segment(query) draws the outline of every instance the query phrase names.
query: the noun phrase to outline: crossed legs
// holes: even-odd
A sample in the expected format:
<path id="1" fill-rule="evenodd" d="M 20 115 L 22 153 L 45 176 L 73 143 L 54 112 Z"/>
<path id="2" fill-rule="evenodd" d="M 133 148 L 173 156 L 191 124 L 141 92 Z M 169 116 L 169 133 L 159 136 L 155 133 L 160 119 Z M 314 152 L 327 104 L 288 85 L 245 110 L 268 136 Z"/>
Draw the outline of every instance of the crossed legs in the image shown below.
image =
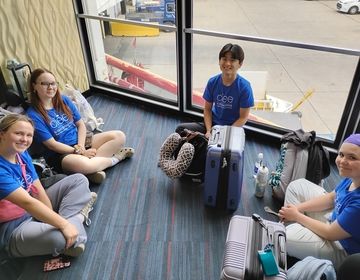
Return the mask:
<path id="1" fill-rule="evenodd" d="M 340 244 L 340 243 L 323 239 L 307 228 L 298 223 L 292 223 L 286 227 L 287 243 L 287 251 L 288 255 L 301 259 L 305 258 L 307 256 L 314 256 L 312 257 L 327 259 L 332 261 L 335 267 L 338 267 L 346 257 L 347 254 Z M 324 194 L 325 190 L 319 186 L 305 179 L 298 179 L 289 184 L 285 197 L 285 204 L 295 204 L 310 200 L 310 199 Z M 319 212 L 304 213 L 308 216 L 314 219 L 324 222 L 328 222 L 327 217 L 330 211 L 323 211 Z"/>
<path id="2" fill-rule="evenodd" d="M 95 134 L 93 137 L 92 148 L 96 149 L 96 156 L 92 158 L 89 158 L 85 156 L 73 154 L 70 154 L 64 157 L 62 161 L 62 168 L 64 172 L 71 173 L 93 174 L 94 173 L 105 169 L 114 165 L 112 157 L 121 150 L 125 143 L 126 139 L 125 135 L 122 131 L 116 130 Z"/>

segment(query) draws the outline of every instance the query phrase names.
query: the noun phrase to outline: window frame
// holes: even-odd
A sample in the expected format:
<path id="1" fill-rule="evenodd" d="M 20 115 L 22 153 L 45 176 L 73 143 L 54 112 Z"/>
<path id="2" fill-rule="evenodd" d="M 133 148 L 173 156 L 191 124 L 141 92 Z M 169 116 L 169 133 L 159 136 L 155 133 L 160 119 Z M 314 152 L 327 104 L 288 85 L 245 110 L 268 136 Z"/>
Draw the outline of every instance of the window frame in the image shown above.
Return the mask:
<path id="1" fill-rule="evenodd" d="M 81 0 L 73 0 L 76 18 L 83 50 L 84 58 L 89 80 L 90 92 L 101 92 L 107 95 L 120 99 L 124 99 L 156 107 L 186 117 L 202 120 L 202 110 L 191 103 L 192 99 L 192 79 L 193 75 L 192 62 L 192 57 L 193 35 L 209 36 L 225 38 L 242 41 L 249 41 L 257 43 L 267 44 L 326 52 L 355 56 L 358 57 L 358 61 L 349 92 L 334 141 L 327 139 L 321 138 L 326 146 L 331 150 L 336 152 L 343 140 L 352 133 L 359 132 L 360 122 L 359 112 L 360 104 L 360 50 L 341 48 L 329 46 L 317 45 L 285 40 L 278 40 L 270 38 L 259 37 L 212 31 L 211 30 L 197 29 L 192 27 L 193 5 L 193 1 L 176 1 L 175 14 L 176 12 L 176 27 L 172 27 L 167 25 L 156 25 L 149 23 L 137 22 L 94 15 L 89 15 L 84 13 Z M 118 87 L 96 80 L 95 75 L 94 67 L 91 55 L 89 37 L 87 33 L 86 19 L 130 23 L 142 26 L 157 27 L 167 29 L 176 32 L 176 51 L 178 90 L 178 95 L 177 102 L 170 102 L 151 96 L 145 97 L 138 93 L 129 89 L 119 89 Z M 269 136 L 278 139 L 290 130 L 271 126 L 264 124 L 248 121 L 244 128 L 256 134 Z"/>

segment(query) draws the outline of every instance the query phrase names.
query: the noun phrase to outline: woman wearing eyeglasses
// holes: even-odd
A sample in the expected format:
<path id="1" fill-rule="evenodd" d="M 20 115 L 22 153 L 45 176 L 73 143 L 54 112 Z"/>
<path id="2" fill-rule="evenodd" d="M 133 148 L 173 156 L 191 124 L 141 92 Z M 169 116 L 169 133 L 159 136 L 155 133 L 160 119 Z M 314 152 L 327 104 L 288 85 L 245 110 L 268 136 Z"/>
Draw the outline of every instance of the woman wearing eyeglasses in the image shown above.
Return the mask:
<path id="1" fill-rule="evenodd" d="M 0 123 L 0 245 L 0 252 L 2 256 L 6 255 L 12 257 L 22 257 L 51 254 L 55 256 L 61 253 L 72 256 L 77 256 L 84 251 L 87 238 L 83 223 L 91 210 L 96 198 L 96 193 L 90 193 L 88 181 L 84 175 L 78 174 L 68 176 L 49 187 L 45 191 L 37 175 L 30 156 L 27 151 L 32 142 L 34 130 L 33 122 L 26 115 L 10 114 L 2 119 Z"/>
<path id="2" fill-rule="evenodd" d="M 106 177 L 104 170 L 115 165 L 121 161 L 132 156 L 135 153 L 133 148 L 124 147 L 125 141 L 125 135 L 122 131 L 116 130 L 99 133 L 94 135 L 91 148 L 85 149 L 86 127 L 76 107 L 67 96 L 61 95 L 54 75 L 50 71 L 40 68 L 33 71 L 30 78 L 30 83 L 29 87 L 31 94 L 30 98 L 32 106 L 28 109 L 27 114 L 35 122 L 35 141 L 42 144 L 46 149 L 45 158 L 50 166 L 54 166 L 55 170 L 61 173 L 81 173 L 87 175 L 90 181 L 100 184 Z"/>

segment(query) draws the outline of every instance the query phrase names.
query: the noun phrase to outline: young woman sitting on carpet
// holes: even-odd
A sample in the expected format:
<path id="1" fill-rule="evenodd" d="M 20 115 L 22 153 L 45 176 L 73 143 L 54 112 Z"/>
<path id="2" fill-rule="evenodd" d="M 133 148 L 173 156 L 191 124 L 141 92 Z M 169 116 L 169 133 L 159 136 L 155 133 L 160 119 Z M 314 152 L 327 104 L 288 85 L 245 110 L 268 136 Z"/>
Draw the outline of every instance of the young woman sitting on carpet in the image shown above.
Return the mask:
<path id="1" fill-rule="evenodd" d="M 50 71 L 40 68 L 33 71 L 30 78 L 31 106 L 27 112 L 28 116 L 35 122 L 35 141 L 42 144 L 46 149 L 45 158 L 50 166 L 52 166 L 60 173 L 81 173 L 87 175 L 90 181 L 96 183 L 100 183 L 105 179 L 106 175 L 104 171 L 107 168 L 115 165 L 121 161 L 134 155 L 134 148 L 124 147 L 126 135 L 120 130 L 116 130 L 98 133 L 93 136 L 91 147 L 86 149 L 85 147 L 86 129 L 85 125 L 76 107 L 67 96 L 61 95 L 55 77 Z"/>
<path id="2" fill-rule="evenodd" d="M 89 189 L 89 182 L 83 174 L 75 174 L 67 177 L 57 182 L 45 190 L 42 185 L 37 175 L 30 156 L 27 151 L 32 142 L 34 130 L 33 122 L 26 115 L 10 114 L 2 119 L 0 124 L 0 251 L 2 256 L 13 257 L 22 257 L 51 254 L 55 256 L 61 253 L 72 256 L 77 256 L 84 251 L 87 237 L 83 224 L 92 208 L 96 198 L 96 193 L 91 193 Z"/>
<path id="3" fill-rule="evenodd" d="M 307 256 L 331 260 L 337 269 L 348 255 L 360 253 L 360 228 L 358 225 L 358 220 L 360 216 L 360 134 L 354 134 L 345 139 L 339 150 L 336 160 L 336 164 L 340 175 L 344 178 L 337 186 L 334 191 L 327 193 L 323 188 L 310 182 L 305 179 L 300 179 L 291 183 L 287 189 L 285 197 L 285 203 L 279 212 L 281 219 L 290 222 L 296 222 L 286 226 L 287 242 L 287 251 L 289 255 L 301 259 Z"/>

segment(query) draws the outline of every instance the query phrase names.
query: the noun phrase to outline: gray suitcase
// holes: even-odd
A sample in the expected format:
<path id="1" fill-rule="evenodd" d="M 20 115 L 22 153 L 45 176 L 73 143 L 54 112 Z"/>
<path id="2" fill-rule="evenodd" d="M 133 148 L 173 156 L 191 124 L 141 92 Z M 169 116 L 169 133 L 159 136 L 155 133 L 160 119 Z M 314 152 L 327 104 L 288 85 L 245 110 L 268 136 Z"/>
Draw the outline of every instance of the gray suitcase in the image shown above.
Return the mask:
<path id="1" fill-rule="evenodd" d="M 286 257 L 286 250 L 285 241 L 286 243 L 285 227 L 282 223 L 274 222 L 261 219 L 258 215 L 254 214 L 253 217 L 248 217 L 236 215 L 232 217 L 230 222 L 226 242 L 221 277 L 222 280 L 247 280 L 258 279 L 275 280 L 286 279 L 286 272 L 287 268 Z M 258 250 L 262 250 L 268 242 L 273 244 L 273 251 L 279 270 L 279 274 L 272 276 L 266 276 L 263 274 L 262 267 L 257 254 Z"/>

